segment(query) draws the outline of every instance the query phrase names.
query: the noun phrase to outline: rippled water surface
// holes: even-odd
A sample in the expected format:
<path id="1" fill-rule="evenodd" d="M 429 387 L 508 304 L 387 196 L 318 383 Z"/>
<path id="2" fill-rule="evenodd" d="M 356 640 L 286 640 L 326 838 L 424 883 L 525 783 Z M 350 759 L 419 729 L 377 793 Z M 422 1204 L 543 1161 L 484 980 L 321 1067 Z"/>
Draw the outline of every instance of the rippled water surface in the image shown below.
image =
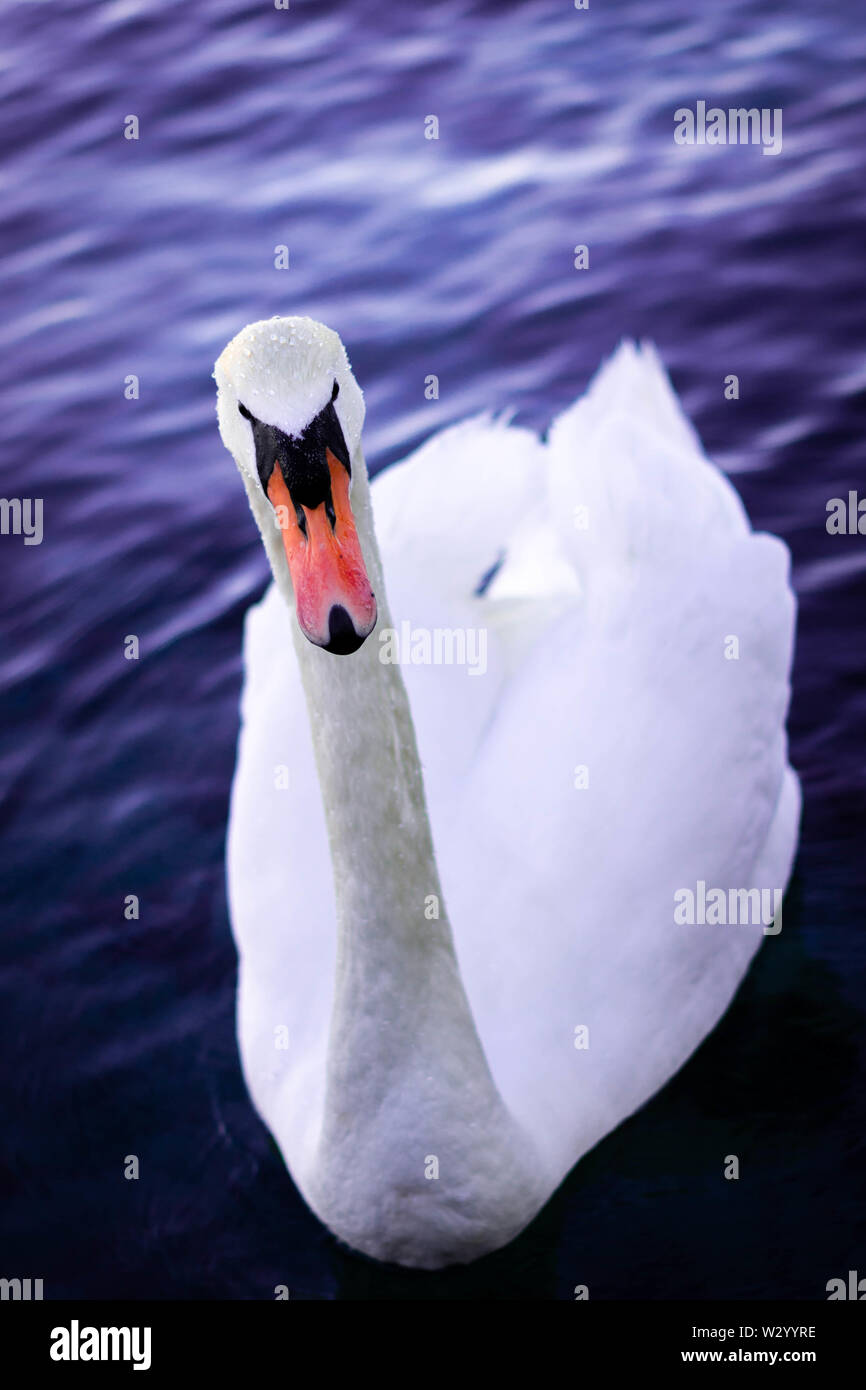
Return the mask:
<path id="1" fill-rule="evenodd" d="M 490 4 L 293 0 L 289 12 L 242 0 L 8 3 L 0 23 L 3 136 L 2 495 L 44 498 L 43 545 L 1 536 L 3 932 L 4 1215 L 0 1274 L 43 1277 L 46 1296 L 271 1297 L 278 1282 L 302 1298 L 417 1296 L 570 1298 L 580 1282 L 596 1297 L 822 1297 L 827 1279 L 863 1264 L 863 1097 L 856 1085 L 863 1037 L 864 538 L 826 534 L 826 500 L 866 485 L 863 468 L 866 31 L 858 4 L 597 0 L 583 13 L 562 0 Z M 735 478 L 754 522 L 788 540 L 801 607 L 791 738 L 806 797 L 801 855 L 782 937 L 767 944 L 722 1026 L 666 1091 L 583 1162 L 539 1223 L 509 1250 L 466 1271 L 431 1277 L 382 1270 L 340 1250 L 303 1206 L 242 1088 L 233 1033 L 235 959 L 224 905 L 223 840 L 236 734 L 242 614 L 266 584 L 265 556 L 215 425 L 212 361 L 243 323 L 276 313 L 311 313 L 340 331 L 368 400 L 367 459 L 381 468 L 441 425 L 483 408 L 515 408 L 518 419 L 542 429 L 624 334 L 655 339 L 708 449 Z M 783 153 L 769 158 L 758 147 L 678 148 L 672 112 L 697 101 L 783 109 Z M 719 1180 L 726 1153 L 741 1155 L 740 1183 Z M 141 1180 L 122 1180 L 123 1157 L 140 1156 Z M 127 634 L 141 637 L 141 661 L 122 659 Z M 141 920 L 123 920 L 128 893 L 141 896 Z M 723 399 L 726 374 L 739 375 L 740 400 Z M 590 246 L 590 270 L 572 268 L 578 243 Z M 440 376 L 440 400 L 423 399 L 427 374 Z M 274 269 L 275 246 L 289 247 L 290 269 Z M 140 400 L 123 398 L 128 375 L 140 378 Z M 139 117 L 140 139 L 122 138 L 128 115 Z M 439 117 L 440 139 L 423 138 L 427 115 Z"/>

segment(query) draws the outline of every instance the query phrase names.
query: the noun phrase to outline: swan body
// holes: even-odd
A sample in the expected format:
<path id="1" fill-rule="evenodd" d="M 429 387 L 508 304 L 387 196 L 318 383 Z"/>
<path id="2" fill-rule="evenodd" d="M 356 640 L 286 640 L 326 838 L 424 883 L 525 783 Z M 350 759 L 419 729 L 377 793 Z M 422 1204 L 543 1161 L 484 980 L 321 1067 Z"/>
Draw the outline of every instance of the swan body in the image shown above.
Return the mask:
<path id="1" fill-rule="evenodd" d="M 444 430 L 369 487 L 360 444 L 363 404 L 339 337 L 307 319 L 276 319 L 244 329 L 217 362 L 220 432 L 240 467 L 276 580 L 246 620 L 241 738 L 231 803 L 227 858 L 231 918 L 239 953 L 238 1036 L 247 1087 L 305 1200 L 334 1233 L 370 1256 L 428 1269 L 475 1258 L 508 1242 L 530 1221 L 578 1159 L 650 1097 L 680 1068 L 724 1013 L 761 942 L 780 922 L 682 922 L 683 890 L 784 890 L 796 849 L 800 788 L 788 763 L 785 728 L 795 611 L 785 544 L 752 531 L 735 490 L 704 455 L 653 349 L 623 344 L 581 398 L 555 421 L 546 440 L 487 415 Z M 377 629 L 350 655 L 333 655 L 299 631 L 290 572 L 254 461 L 247 412 L 295 438 L 326 401 L 336 382 L 335 408 L 351 460 L 351 504 L 378 613 Z M 413 660 L 404 635 L 424 634 L 473 633 L 476 662 Z M 402 661 L 382 660 L 388 633 L 404 634 Z"/>

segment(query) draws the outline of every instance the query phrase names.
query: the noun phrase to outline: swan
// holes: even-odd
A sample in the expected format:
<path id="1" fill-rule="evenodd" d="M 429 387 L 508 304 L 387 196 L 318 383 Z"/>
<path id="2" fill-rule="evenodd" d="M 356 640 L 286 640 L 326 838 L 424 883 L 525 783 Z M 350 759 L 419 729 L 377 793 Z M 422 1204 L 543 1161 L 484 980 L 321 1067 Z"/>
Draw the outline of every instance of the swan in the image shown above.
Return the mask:
<path id="1" fill-rule="evenodd" d="M 275 318 L 246 326 L 215 363 L 219 433 L 239 468 L 273 571 L 273 584 L 246 616 L 241 728 L 226 842 L 229 909 L 239 957 L 237 1029 L 246 1086 L 306 1203 L 338 1238 L 374 1259 L 427 1269 L 468 1262 L 506 1244 L 531 1221 L 581 1156 L 651 1097 L 683 1064 L 724 1013 L 764 936 L 779 933 L 780 917 L 687 911 L 688 900 L 752 902 L 751 890 L 784 890 L 798 840 L 800 785 L 788 763 L 785 725 L 795 613 L 786 545 L 751 529 L 737 492 L 703 453 L 652 346 L 623 343 L 545 438 L 486 414 L 445 429 L 370 485 L 362 451 L 363 399 L 338 334 L 307 317 Z"/>

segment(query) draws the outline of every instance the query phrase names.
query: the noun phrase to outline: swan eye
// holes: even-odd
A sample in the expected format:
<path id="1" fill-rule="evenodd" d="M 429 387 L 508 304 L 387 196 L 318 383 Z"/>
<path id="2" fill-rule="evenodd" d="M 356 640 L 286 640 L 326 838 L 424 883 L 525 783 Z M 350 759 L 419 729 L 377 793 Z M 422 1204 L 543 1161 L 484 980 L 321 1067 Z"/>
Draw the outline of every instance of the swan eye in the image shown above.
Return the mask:
<path id="1" fill-rule="evenodd" d="M 331 398 L 331 404 L 336 399 L 339 393 L 339 387 L 338 383 L 335 378 L 333 385 L 333 388 Z"/>
<path id="2" fill-rule="evenodd" d="M 238 404 L 238 410 L 242 417 L 252 422 L 254 418 L 251 412 L 239 401 Z"/>

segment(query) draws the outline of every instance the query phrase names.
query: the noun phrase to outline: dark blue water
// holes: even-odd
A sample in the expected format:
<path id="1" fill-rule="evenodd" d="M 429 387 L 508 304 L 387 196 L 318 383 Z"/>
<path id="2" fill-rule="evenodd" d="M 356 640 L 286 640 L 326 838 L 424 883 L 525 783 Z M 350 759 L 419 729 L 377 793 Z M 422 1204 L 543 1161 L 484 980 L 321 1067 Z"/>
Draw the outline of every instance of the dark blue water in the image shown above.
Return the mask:
<path id="1" fill-rule="evenodd" d="M 44 1278 L 46 1297 L 270 1298 L 279 1282 L 301 1298 L 439 1296 L 566 1298 L 583 1282 L 593 1298 L 823 1297 L 827 1279 L 866 1265 L 863 1194 L 864 830 L 866 538 L 826 534 L 826 500 L 866 486 L 864 310 L 866 32 L 856 0 L 592 2 L 585 13 L 560 0 L 406 6 L 381 0 L 294 0 L 288 13 L 244 0 L 87 2 L 7 4 L 0 39 L 3 134 L 2 496 L 44 498 L 44 543 L 0 536 L 3 902 L 0 1275 Z M 581 389 L 622 334 L 653 337 L 709 450 L 734 475 L 754 522 L 789 542 L 801 608 L 790 734 L 806 797 L 801 853 L 781 937 L 768 942 L 721 1027 L 665 1091 L 584 1161 L 533 1229 L 508 1250 L 465 1271 L 430 1277 L 383 1270 L 340 1249 L 302 1205 L 242 1086 L 233 1032 L 235 965 L 223 890 L 223 840 L 237 726 L 242 615 L 267 582 L 265 557 L 235 471 L 216 434 L 211 363 L 243 323 L 276 313 L 309 313 L 339 330 L 368 399 L 367 458 L 381 468 L 445 423 L 483 408 L 510 407 L 539 429 Z M 697 102 L 783 109 L 783 153 L 769 158 L 756 147 L 680 148 L 673 143 L 673 110 Z M 727 1153 L 741 1156 L 740 1182 L 720 1178 Z M 140 920 L 124 920 L 125 895 L 140 895 Z M 590 269 L 573 269 L 575 244 L 590 246 Z M 141 660 L 123 659 L 126 635 L 139 635 Z M 723 399 L 726 374 L 739 375 L 740 400 Z M 123 1180 L 127 1154 L 139 1155 L 141 1179 Z M 427 374 L 440 376 L 440 400 L 423 399 Z M 139 141 L 122 138 L 128 114 L 140 118 Z M 439 116 L 440 140 L 424 140 L 427 115 Z M 123 398 L 127 375 L 140 377 L 140 399 Z M 285 244 L 291 268 L 274 269 L 274 246 Z"/>

